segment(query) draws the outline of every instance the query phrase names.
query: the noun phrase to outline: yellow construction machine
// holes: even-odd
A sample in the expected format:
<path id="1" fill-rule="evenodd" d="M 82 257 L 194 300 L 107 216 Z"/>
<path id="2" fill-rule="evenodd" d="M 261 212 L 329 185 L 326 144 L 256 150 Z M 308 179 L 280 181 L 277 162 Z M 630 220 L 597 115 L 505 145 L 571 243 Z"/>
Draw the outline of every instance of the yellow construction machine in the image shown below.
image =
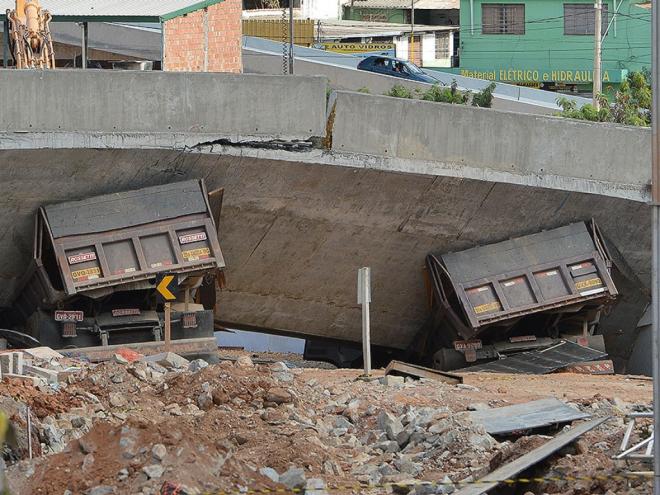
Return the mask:
<path id="1" fill-rule="evenodd" d="M 9 46 L 14 62 L 14 66 L 19 69 L 40 68 L 55 68 L 55 59 L 49 25 L 51 18 L 51 14 L 42 8 L 38 0 L 16 0 L 14 10 L 8 9 L 6 13 L 9 25 Z"/>

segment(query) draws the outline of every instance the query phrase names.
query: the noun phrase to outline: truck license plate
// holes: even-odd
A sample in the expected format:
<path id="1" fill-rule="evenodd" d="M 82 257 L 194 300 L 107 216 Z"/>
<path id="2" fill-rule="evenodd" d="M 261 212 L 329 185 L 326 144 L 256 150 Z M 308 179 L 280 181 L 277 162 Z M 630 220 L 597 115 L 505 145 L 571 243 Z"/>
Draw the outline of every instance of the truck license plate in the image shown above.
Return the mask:
<path id="1" fill-rule="evenodd" d="M 82 322 L 85 314 L 81 311 L 69 311 L 55 310 L 54 317 L 55 321 L 62 322 Z"/>
<path id="2" fill-rule="evenodd" d="M 139 308 L 124 308 L 122 309 L 113 309 L 112 312 L 112 316 L 114 317 L 133 316 L 140 316 L 141 312 Z"/>
<path id="3" fill-rule="evenodd" d="M 454 346 L 455 350 L 461 351 L 472 350 L 477 350 L 482 348 L 482 341 L 477 339 L 473 340 L 455 341 Z"/>

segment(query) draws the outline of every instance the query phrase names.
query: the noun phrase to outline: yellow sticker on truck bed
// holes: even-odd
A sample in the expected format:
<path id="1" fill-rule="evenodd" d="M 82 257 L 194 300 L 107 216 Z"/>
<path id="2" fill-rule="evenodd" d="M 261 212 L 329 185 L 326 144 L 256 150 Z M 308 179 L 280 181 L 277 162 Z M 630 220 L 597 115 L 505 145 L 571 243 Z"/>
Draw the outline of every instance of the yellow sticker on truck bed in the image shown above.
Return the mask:
<path id="1" fill-rule="evenodd" d="M 501 308 L 499 302 L 495 301 L 493 302 L 479 305 L 474 307 L 474 313 L 479 314 L 492 311 L 499 311 Z"/>
<path id="2" fill-rule="evenodd" d="M 100 268 L 98 267 L 89 268 L 75 271 L 71 271 L 72 278 L 77 282 L 89 280 L 99 278 L 101 274 Z"/>
<path id="3" fill-rule="evenodd" d="M 600 278 L 596 277 L 591 279 L 580 281 L 575 284 L 577 290 L 581 290 L 602 285 L 602 281 Z"/>
<path id="4" fill-rule="evenodd" d="M 210 257 L 210 248 L 199 248 L 190 250 L 182 251 L 182 257 L 187 261 L 197 261 L 201 259 L 205 259 Z"/>

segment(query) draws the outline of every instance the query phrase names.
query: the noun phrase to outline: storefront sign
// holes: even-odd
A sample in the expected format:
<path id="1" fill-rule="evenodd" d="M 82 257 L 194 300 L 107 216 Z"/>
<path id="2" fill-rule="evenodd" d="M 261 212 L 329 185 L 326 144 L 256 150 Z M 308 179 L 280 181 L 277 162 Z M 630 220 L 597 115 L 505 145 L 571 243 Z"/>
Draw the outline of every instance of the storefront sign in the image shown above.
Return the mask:
<path id="1" fill-rule="evenodd" d="M 390 51 L 395 49 L 395 45 L 392 43 L 322 43 L 324 50 L 340 53 L 359 53 L 382 52 Z"/>
<path id="2" fill-rule="evenodd" d="M 532 69 L 503 68 L 499 69 L 489 70 L 484 71 L 461 69 L 460 73 L 462 76 L 471 77 L 482 79 L 512 83 L 530 83 L 557 82 L 576 84 L 591 84 L 593 81 L 593 72 L 590 70 L 542 70 Z M 602 71 L 602 82 L 621 82 L 622 78 L 625 77 L 622 70 L 612 71 Z"/>

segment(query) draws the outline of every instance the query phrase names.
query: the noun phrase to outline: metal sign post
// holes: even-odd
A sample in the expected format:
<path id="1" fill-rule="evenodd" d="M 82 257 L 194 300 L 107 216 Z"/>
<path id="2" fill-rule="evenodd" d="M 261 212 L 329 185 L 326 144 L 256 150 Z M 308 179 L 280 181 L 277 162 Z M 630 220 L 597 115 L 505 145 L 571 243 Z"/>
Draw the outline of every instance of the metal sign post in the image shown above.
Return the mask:
<path id="1" fill-rule="evenodd" d="M 168 353 L 171 349 L 171 301 L 176 300 L 178 291 L 179 290 L 177 276 L 172 274 L 162 274 L 157 279 L 156 288 L 159 298 L 164 304 L 164 312 L 165 348 Z"/>
<path id="2" fill-rule="evenodd" d="M 660 292 L 660 149 L 658 119 L 660 115 L 660 49 L 659 45 L 660 11 L 656 2 L 652 2 L 652 125 L 652 249 L 652 321 L 653 341 L 652 346 L 653 370 L 654 432 L 660 432 Z M 654 458 L 653 462 L 654 474 L 654 495 L 660 495 L 660 435 L 654 435 Z"/>
<path id="3" fill-rule="evenodd" d="M 371 373 L 370 332 L 370 324 L 369 305 L 371 301 L 371 292 L 370 271 L 370 267 L 362 267 L 358 273 L 358 295 L 357 300 L 358 304 L 362 305 L 362 342 L 363 350 L 364 372 L 364 376 L 369 377 Z"/>
<path id="4" fill-rule="evenodd" d="M 166 352 L 171 352 L 171 303 L 167 301 L 164 305 L 164 315 L 165 337 L 165 348 Z"/>

